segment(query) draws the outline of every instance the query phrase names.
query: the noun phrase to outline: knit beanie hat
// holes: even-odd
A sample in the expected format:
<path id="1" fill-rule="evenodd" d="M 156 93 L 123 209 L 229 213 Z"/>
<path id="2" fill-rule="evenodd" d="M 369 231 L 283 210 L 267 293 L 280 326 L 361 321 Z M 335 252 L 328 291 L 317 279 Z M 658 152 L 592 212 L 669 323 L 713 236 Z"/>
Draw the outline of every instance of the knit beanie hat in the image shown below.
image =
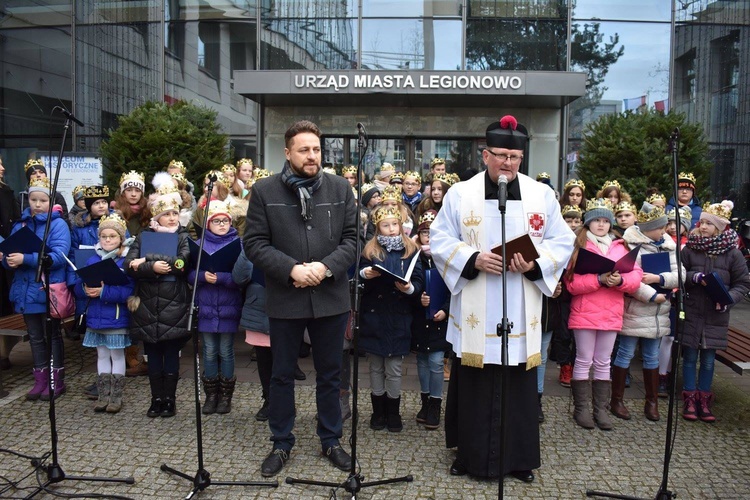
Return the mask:
<path id="1" fill-rule="evenodd" d="M 117 213 L 112 213 L 101 217 L 98 230 L 98 236 L 101 236 L 102 231 L 105 229 L 111 229 L 115 231 L 120 235 L 121 243 L 125 241 L 127 225 L 125 220 Z"/>
<path id="2" fill-rule="evenodd" d="M 437 215 L 437 211 L 433 209 L 429 209 L 422 214 L 419 219 L 419 225 L 417 229 L 417 232 L 430 228 L 431 224 L 435 219 Z"/>
<path id="3" fill-rule="evenodd" d="M 614 223 L 614 216 L 611 203 L 608 199 L 598 198 L 597 200 L 588 200 L 586 211 L 584 217 L 584 225 L 588 226 L 591 221 L 598 218 L 604 218 L 608 220 L 612 226 Z"/>
<path id="4" fill-rule="evenodd" d="M 160 217 L 168 212 L 173 211 L 180 212 L 180 205 L 170 193 L 165 195 L 158 195 L 151 206 L 152 220 L 157 221 Z"/>
<path id="5" fill-rule="evenodd" d="M 92 206 L 97 200 L 102 199 L 108 202 L 109 200 L 109 190 L 108 186 L 96 185 L 86 187 L 84 194 L 84 199 L 86 210 L 90 212 Z"/>
<path id="6" fill-rule="evenodd" d="M 42 171 L 47 176 L 47 171 L 42 161 L 38 159 L 29 159 L 25 165 L 25 173 L 27 180 L 27 184 L 30 182 L 31 176 L 35 171 Z"/>
<path id="7" fill-rule="evenodd" d="M 121 194 L 127 189 L 132 187 L 140 190 L 141 192 L 145 192 L 145 178 L 144 174 L 132 170 L 121 175 L 119 182 L 119 186 Z"/>
<path id="8" fill-rule="evenodd" d="M 678 175 L 678 188 L 687 188 L 691 189 L 695 192 L 696 186 L 696 179 L 693 173 L 687 172 L 680 172 Z"/>
<path id="9" fill-rule="evenodd" d="M 72 194 L 74 202 L 76 203 L 80 200 L 83 199 L 86 187 L 85 185 L 76 185 L 72 191 Z"/>
<path id="10" fill-rule="evenodd" d="M 226 216 L 231 222 L 232 216 L 227 205 L 224 201 L 214 199 L 210 201 L 208 208 L 208 223 L 214 218 L 218 216 Z"/>
<path id="11" fill-rule="evenodd" d="M 42 179 L 35 179 L 29 183 L 28 193 L 30 194 L 34 192 L 41 192 L 45 194 L 49 197 L 51 196 L 51 186 L 50 181 L 47 177 Z"/>
<path id="12" fill-rule="evenodd" d="M 668 223 L 668 219 L 662 208 L 651 204 L 645 201 L 637 215 L 637 225 L 642 232 L 650 231 L 656 229 L 665 227 Z"/>
<path id="13" fill-rule="evenodd" d="M 361 206 L 366 207 L 376 193 L 380 193 L 376 185 L 371 183 L 367 183 L 362 185 L 361 189 L 362 197 L 361 202 Z"/>
<path id="14" fill-rule="evenodd" d="M 703 208 L 700 218 L 702 220 L 706 220 L 710 222 L 719 229 L 719 232 L 723 232 L 730 223 L 731 214 L 734 206 L 733 202 L 729 200 L 724 200 L 720 203 L 706 203 Z"/>
<path id="15" fill-rule="evenodd" d="M 680 223 L 683 228 L 688 232 L 692 229 L 692 213 L 690 207 L 684 206 L 679 208 Z M 676 221 L 676 212 L 675 208 L 671 208 L 666 214 L 669 221 Z"/>

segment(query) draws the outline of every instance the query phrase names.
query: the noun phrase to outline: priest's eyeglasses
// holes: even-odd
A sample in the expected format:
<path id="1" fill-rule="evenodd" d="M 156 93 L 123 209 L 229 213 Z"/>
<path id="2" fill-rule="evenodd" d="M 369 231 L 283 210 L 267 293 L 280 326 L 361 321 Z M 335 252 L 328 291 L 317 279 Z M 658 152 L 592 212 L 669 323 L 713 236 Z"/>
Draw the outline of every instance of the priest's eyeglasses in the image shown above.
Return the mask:
<path id="1" fill-rule="evenodd" d="M 486 151 L 503 163 L 510 159 L 511 164 L 516 164 L 520 162 L 523 158 L 523 156 L 515 155 L 510 155 L 503 153 L 496 153 L 488 149 Z"/>

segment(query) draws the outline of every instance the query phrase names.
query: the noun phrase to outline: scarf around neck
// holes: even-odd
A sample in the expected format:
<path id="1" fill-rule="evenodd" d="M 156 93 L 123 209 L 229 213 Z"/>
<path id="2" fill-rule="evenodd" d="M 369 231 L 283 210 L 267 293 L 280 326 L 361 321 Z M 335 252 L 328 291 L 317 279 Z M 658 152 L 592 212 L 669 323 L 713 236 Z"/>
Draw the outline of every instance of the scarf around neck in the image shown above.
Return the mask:
<path id="1" fill-rule="evenodd" d="M 319 188 L 322 182 L 322 171 L 320 170 L 312 177 L 303 177 L 297 174 L 291 166 L 289 161 L 285 161 L 281 174 L 282 180 L 287 186 L 298 194 L 301 205 L 301 215 L 305 221 L 312 219 L 312 211 L 313 207 L 312 196 L 315 191 Z"/>
<path id="2" fill-rule="evenodd" d="M 589 230 L 587 230 L 587 239 L 596 245 L 602 253 L 604 255 L 606 255 L 612 243 L 612 237 L 608 234 L 601 237 L 595 235 Z"/>
<path id="3" fill-rule="evenodd" d="M 719 255 L 725 253 L 734 248 L 738 248 L 738 234 L 732 229 L 728 228 L 717 236 L 705 238 L 700 236 L 695 230 L 689 234 L 686 246 L 691 249 L 713 255 Z"/>
<path id="4" fill-rule="evenodd" d="M 377 241 L 385 250 L 389 252 L 394 251 L 399 251 L 404 249 L 404 244 L 401 235 L 391 236 L 377 235 Z"/>
<path id="5" fill-rule="evenodd" d="M 416 194 L 410 197 L 405 194 L 401 193 L 403 198 L 405 203 L 411 206 L 421 201 L 423 196 L 421 192 L 418 191 Z"/>

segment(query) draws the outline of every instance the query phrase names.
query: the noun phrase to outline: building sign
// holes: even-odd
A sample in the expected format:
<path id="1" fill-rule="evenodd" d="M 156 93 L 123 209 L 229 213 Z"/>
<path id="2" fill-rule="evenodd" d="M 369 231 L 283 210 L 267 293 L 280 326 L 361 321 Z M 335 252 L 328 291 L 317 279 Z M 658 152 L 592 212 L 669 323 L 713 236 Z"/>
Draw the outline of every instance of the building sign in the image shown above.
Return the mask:
<path id="1" fill-rule="evenodd" d="M 90 155 L 73 156 L 63 155 L 57 189 L 64 197 L 69 210 L 74 206 L 72 191 L 75 186 L 82 185 L 88 186 L 93 185 L 101 185 L 103 172 L 101 158 Z M 53 182 L 57 164 L 58 158 L 55 154 L 54 156 L 40 156 L 40 157 L 47 169 L 50 182 Z"/>
<path id="2" fill-rule="evenodd" d="M 319 75 L 307 73 L 294 73 L 294 86 L 298 89 L 324 89 L 338 91 L 352 88 L 357 89 L 375 90 L 390 89 L 420 89 L 424 90 L 437 89 L 472 89 L 495 90 L 517 90 L 522 88 L 523 84 L 522 77 L 515 75 L 484 75 L 476 73 L 470 74 L 422 74 L 416 75 L 406 74 L 402 72 L 392 73 L 385 72 L 350 75 L 344 74 L 335 74 Z"/>

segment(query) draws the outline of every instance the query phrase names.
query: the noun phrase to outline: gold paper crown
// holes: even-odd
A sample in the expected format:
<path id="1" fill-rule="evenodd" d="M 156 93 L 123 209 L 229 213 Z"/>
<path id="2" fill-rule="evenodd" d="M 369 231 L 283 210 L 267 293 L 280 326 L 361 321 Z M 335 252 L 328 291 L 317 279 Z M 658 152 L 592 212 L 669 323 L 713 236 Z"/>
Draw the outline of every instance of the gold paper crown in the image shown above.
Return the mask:
<path id="1" fill-rule="evenodd" d="M 387 219 L 396 219 L 402 222 L 400 210 L 396 207 L 384 207 L 380 206 L 382 207 L 378 207 L 373 215 L 373 222 L 376 226 L 380 222 Z"/>
<path id="2" fill-rule="evenodd" d="M 688 206 L 684 206 L 679 208 L 680 212 L 680 218 L 690 221 L 692 220 L 692 214 L 691 210 Z M 668 220 L 676 220 L 676 211 L 674 207 L 669 209 L 666 213 Z"/>
<path id="3" fill-rule="evenodd" d="M 621 187 L 620 183 L 616 180 L 609 180 L 605 181 L 601 189 L 604 190 L 608 188 L 609 187 L 615 187 L 620 191 L 622 190 Z"/>
<path id="4" fill-rule="evenodd" d="M 481 223 L 482 219 L 482 217 L 473 215 L 473 210 L 470 211 L 470 216 L 465 217 L 463 220 L 464 225 L 468 227 L 477 226 Z"/>
<path id="5" fill-rule="evenodd" d="M 564 186 L 564 190 L 568 190 L 570 188 L 574 187 L 578 187 L 583 191 L 585 192 L 585 185 L 583 181 L 579 179 L 569 179 Z"/>
<path id="6" fill-rule="evenodd" d="M 25 171 L 33 167 L 40 167 L 44 168 L 44 163 L 39 159 L 31 159 L 26 162 L 25 167 Z"/>
<path id="7" fill-rule="evenodd" d="M 566 205 L 562 208 L 561 213 L 564 216 L 562 217 L 569 216 L 569 218 L 571 213 L 575 213 L 578 218 L 582 218 L 583 213 L 580 207 L 578 206 Z"/>
<path id="8" fill-rule="evenodd" d="M 448 186 L 452 186 L 456 182 L 453 176 L 456 174 L 444 174 L 438 173 L 433 175 L 433 181 L 438 180 L 448 185 Z"/>
<path id="9" fill-rule="evenodd" d="M 227 205 L 225 201 L 217 200 L 213 200 L 209 203 L 208 212 L 208 219 L 210 219 L 216 215 L 221 214 L 226 214 L 230 219 L 232 218 Z"/>
<path id="10" fill-rule="evenodd" d="M 404 173 L 402 172 L 394 172 L 390 177 L 389 182 L 392 183 L 402 183 L 404 178 Z"/>
<path id="11" fill-rule="evenodd" d="M 78 185 L 74 187 L 72 191 L 72 194 L 75 199 L 76 194 L 81 194 L 85 192 L 86 186 L 84 185 Z"/>
<path id="12" fill-rule="evenodd" d="M 322 170 L 325 173 L 333 175 L 337 175 L 334 167 L 323 167 Z"/>
<path id="13" fill-rule="evenodd" d="M 404 178 L 409 177 L 415 178 L 417 181 L 421 183 L 421 176 L 419 172 L 415 171 L 406 171 L 404 174 Z"/>
<path id="14" fill-rule="evenodd" d="M 587 200 L 586 212 L 597 209 L 605 209 L 611 211 L 614 209 L 610 200 L 605 198 L 599 198 L 594 200 Z"/>
<path id="15" fill-rule="evenodd" d="M 173 193 L 177 193 L 179 191 L 177 187 L 172 183 L 166 183 L 161 186 L 155 191 L 159 196 L 173 194 Z"/>
<path id="16" fill-rule="evenodd" d="M 624 211 L 628 211 L 634 214 L 638 214 L 638 208 L 632 203 L 624 200 L 614 206 L 613 213 L 617 214 L 618 213 Z"/>
<path id="17" fill-rule="evenodd" d="M 693 173 L 687 172 L 680 172 L 678 176 L 678 181 L 684 179 L 688 180 L 694 184 L 696 184 L 696 179 Z"/>
<path id="18" fill-rule="evenodd" d="M 228 183 L 228 179 L 224 176 L 223 172 L 219 170 L 211 170 L 213 171 L 209 171 L 206 175 L 206 181 L 210 175 L 215 174 L 217 179 L 216 182 L 218 182 L 222 184 L 228 188 L 232 188 L 230 183 Z"/>
<path id="19" fill-rule="evenodd" d="M 400 202 L 402 201 L 402 193 L 401 186 L 397 185 L 390 185 L 385 187 L 381 195 L 381 200 L 383 201 L 390 200 Z"/>
<path id="20" fill-rule="evenodd" d="M 256 169 L 254 173 L 254 179 L 257 180 L 264 178 L 270 177 L 273 173 L 273 172 L 266 169 Z"/>
<path id="21" fill-rule="evenodd" d="M 550 174 L 546 172 L 541 172 L 536 176 L 536 180 L 538 181 L 542 179 L 551 179 Z"/>
<path id="22" fill-rule="evenodd" d="M 109 190 L 108 186 L 100 186 L 96 185 L 94 186 L 89 186 L 85 188 L 84 194 L 84 198 L 94 199 L 105 198 L 109 198 Z"/>
<path id="23" fill-rule="evenodd" d="M 345 174 L 351 174 L 356 175 L 357 171 L 357 167 L 353 165 L 349 165 L 342 168 L 341 173 L 342 171 L 342 176 Z"/>
<path id="24" fill-rule="evenodd" d="M 184 184 L 187 184 L 187 180 L 183 174 L 181 173 L 172 173 L 174 174 L 170 174 L 172 178 Z"/>
<path id="25" fill-rule="evenodd" d="M 395 172 L 395 166 L 390 163 L 386 162 L 381 165 L 380 170 L 381 173 L 386 172 Z"/>
<path id="26" fill-rule="evenodd" d="M 145 178 L 144 174 L 138 172 L 133 170 L 122 174 L 118 184 L 121 186 L 127 183 L 139 184 L 145 187 Z"/>
<path id="27" fill-rule="evenodd" d="M 100 218 L 99 223 L 100 230 L 105 223 L 112 224 L 116 224 L 122 228 L 122 232 L 125 232 L 127 229 L 127 223 L 118 213 L 114 212 L 113 213 L 104 215 Z"/>
<path id="28" fill-rule="evenodd" d="M 32 188 L 43 189 L 47 191 L 51 191 L 51 184 L 49 179 L 45 177 L 40 179 L 32 179 L 29 185 L 29 191 Z"/>
<path id="29" fill-rule="evenodd" d="M 650 195 L 646 201 L 651 204 L 654 204 L 654 201 L 662 201 L 666 204 L 666 198 L 663 194 L 659 193 L 652 193 L 654 194 Z"/>
<path id="30" fill-rule="evenodd" d="M 637 223 L 642 224 L 647 223 L 666 216 L 665 212 L 661 207 L 648 204 L 653 208 L 648 212 L 644 210 L 645 204 L 637 214 Z"/>
<path id="31" fill-rule="evenodd" d="M 221 168 L 222 173 L 223 172 L 236 174 L 237 169 L 234 165 L 227 163 L 228 164 L 224 164 Z"/>
<path id="32" fill-rule="evenodd" d="M 164 197 L 153 204 L 151 211 L 154 217 L 169 211 L 173 211 L 180 212 L 180 206 L 178 202 L 174 198 L 170 197 Z"/>
<path id="33" fill-rule="evenodd" d="M 430 162 L 430 166 L 431 168 L 438 164 L 445 164 L 445 160 L 444 158 L 436 157 L 437 158 L 433 158 Z"/>
<path id="34" fill-rule="evenodd" d="M 171 160 L 167 168 L 169 169 L 170 168 L 175 167 L 180 169 L 181 173 L 186 174 L 186 168 L 183 163 L 182 161 L 176 160 L 172 159 L 174 160 Z"/>
<path id="35" fill-rule="evenodd" d="M 361 191 L 363 195 L 367 192 L 375 188 L 376 190 L 377 186 L 375 184 L 371 183 L 366 183 L 361 186 Z"/>
<path id="36" fill-rule="evenodd" d="M 419 225 L 421 225 L 428 222 L 431 223 L 435 220 L 436 214 L 433 210 L 428 210 L 420 216 L 419 221 Z"/>
<path id="37" fill-rule="evenodd" d="M 239 168 L 241 164 L 245 163 L 249 163 L 252 167 L 254 165 L 252 160 L 248 158 L 240 158 L 236 163 L 237 168 Z"/>
<path id="38" fill-rule="evenodd" d="M 724 200 L 721 202 L 712 204 L 708 202 L 704 204 L 703 211 L 727 220 L 731 219 L 732 209 L 733 211 L 734 206 L 733 202 L 729 200 Z"/>
<path id="39" fill-rule="evenodd" d="M 456 173 L 451 173 L 446 175 L 453 179 L 453 184 L 455 184 L 461 181 L 461 180 L 458 174 Z"/>

